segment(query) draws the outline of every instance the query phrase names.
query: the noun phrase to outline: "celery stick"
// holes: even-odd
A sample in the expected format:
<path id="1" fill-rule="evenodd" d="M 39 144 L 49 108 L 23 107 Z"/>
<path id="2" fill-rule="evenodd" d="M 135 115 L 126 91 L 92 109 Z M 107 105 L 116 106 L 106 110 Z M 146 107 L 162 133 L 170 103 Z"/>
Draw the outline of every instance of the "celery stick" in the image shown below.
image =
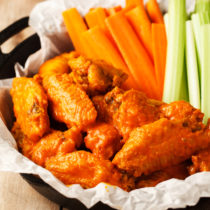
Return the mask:
<path id="1" fill-rule="evenodd" d="M 193 14 L 191 18 L 192 18 L 193 31 L 195 39 L 196 44 L 196 48 L 198 63 L 199 78 L 200 78 L 201 66 L 201 39 L 200 35 L 201 27 L 201 23 L 200 18 L 198 12 L 197 14 Z"/>
<path id="2" fill-rule="evenodd" d="M 209 24 L 210 22 L 210 12 L 204 11 L 206 12 L 199 12 L 198 15 L 199 13 L 200 22 L 202 25 L 205 24 Z"/>
<path id="3" fill-rule="evenodd" d="M 202 57 L 201 62 L 202 66 L 201 64 L 201 111 L 205 114 L 204 121 L 206 123 L 208 118 L 210 118 L 210 80 L 209 82 L 210 76 L 210 57 L 209 59 L 210 51 L 210 24 L 206 24 L 201 26 L 201 53 Z"/>
<path id="4" fill-rule="evenodd" d="M 197 60 L 196 53 L 194 37 L 192 26 L 192 21 L 188 20 L 190 21 L 186 21 L 186 52 L 187 68 L 188 86 L 189 94 L 190 104 L 196 108 L 200 109 L 200 94 L 199 77 Z"/>
<path id="5" fill-rule="evenodd" d="M 210 12 L 210 0 L 196 0 L 195 10 L 196 14 L 198 12 L 202 12 L 206 11 Z"/>
<path id="6" fill-rule="evenodd" d="M 185 75 L 184 60 L 185 38 L 185 23 L 186 17 L 185 0 L 169 0 L 169 23 L 168 30 L 169 28 L 168 41 L 167 55 L 166 64 L 166 68 L 164 88 L 163 95 L 163 100 L 166 102 L 170 102 L 178 100 L 186 100 L 186 97 L 181 97 L 186 90 L 186 85 L 186 81 L 184 77 Z"/>
<path id="7" fill-rule="evenodd" d="M 167 12 L 164 16 L 164 22 L 166 30 L 166 34 L 168 38 L 168 14 Z"/>

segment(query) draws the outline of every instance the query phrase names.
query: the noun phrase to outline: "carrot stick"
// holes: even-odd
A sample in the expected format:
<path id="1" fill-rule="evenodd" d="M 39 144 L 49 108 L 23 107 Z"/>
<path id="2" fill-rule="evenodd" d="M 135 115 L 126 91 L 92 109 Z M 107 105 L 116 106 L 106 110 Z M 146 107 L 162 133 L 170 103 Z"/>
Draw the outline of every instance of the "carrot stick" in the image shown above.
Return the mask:
<path id="1" fill-rule="evenodd" d="M 119 49 L 129 69 L 137 83 L 140 87 L 140 89 L 146 93 L 149 97 L 158 99 L 160 97 L 158 96 L 157 83 L 155 77 L 154 68 L 153 64 L 145 49 L 139 40 L 126 18 L 121 12 L 120 12 L 111 16 L 106 19 L 106 23 Z"/>
<path id="2" fill-rule="evenodd" d="M 146 5 L 146 8 L 150 18 L 152 22 L 157 23 L 161 23 L 163 24 L 164 22 L 163 17 L 158 4 L 156 0 L 149 0 Z"/>
<path id="3" fill-rule="evenodd" d="M 92 27 L 98 26 L 102 27 L 104 30 L 107 29 L 105 22 L 105 20 L 107 16 L 104 8 L 99 8 L 101 7 L 97 8 L 96 8 L 90 11 L 85 15 L 85 19 L 89 27 L 90 28 L 94 28 Z"/>
<path id="4" fill-rule="evenodd" d="M 116 13 L 117 12 L 121 11 L 122 9 L 122 7 L 121 6 L 117 6 L 112 8 L 107 9 L 108 14 L 109 16 Z"/>
<path id="5" fill-rule="evenodd" d="M 152 34 L 151 23 L 147 15 L 143 5 L 141 5 L 131 10 L 125 14 L 130 24 L 131 24 L 138 36 L 138 37 L 146 49 L 152 59 L 153 59 L 152 44 Z"/>
<path id="6" fill-rule="evenodd" d="M 139 89 L 138 86 L 132 76 L 128 69 L 127 65 L 124 62 L 121 56 L 107 36 L 105 34 L 103 30 L 99 27 L 95 27 L 90 29 L 85 32 L 83 32 L 82 36 L 87 43 L 89 43 L 89 45 L 96 55 L 96 58 L 99 59 L 103 60 L 110 64 L 119 69 L 121 69 L 126 72 L 129 76 L 128 80 L 126 82 L 126 88 L 130 88 Z"/>
<path id="7" fill-rule="evenodd" d="M 86 25 L 76 8 L 72 8 L 68 10 L 67 10 L 62 13 L 65 25 L 67 29 L 69 36 L 71 39 L 74 46 L 77 51 L 81 53 L 85 53 L 84 43 L 83 42 L 81 38 L 81 33 L 87 30 L 87 26 Z"/>
<path id="8" fill-rule="evenodd" d="M 126 7 L 132 6 L 136 6 L 143 5 L 143 0 L 126 0 Z"/>
<path id="9" fill-rule="evenodd" d="M 104 31 L 106 35 L 110 40 L 115 47 L 117 48 L 111 35 L 105 23 L 105 20 L 107 17 L 108 16 L 105 9 L 103 8 L 96 8 L 90 11 L 85 15 L 85 19 L 90 29 L 91 28 L 98 26 L 101 27 Z"/>
<path id="10" fill-rule="evenodd" d="M 154 59 L 155 69 L 156 77 L 158 85 L 160 89 L 161 96 L 162 98 L 164 83 L 165 72 L 166 58 L 167 42 L 165 26 L 164 24 L 152 24 L 152 43 Z"/>

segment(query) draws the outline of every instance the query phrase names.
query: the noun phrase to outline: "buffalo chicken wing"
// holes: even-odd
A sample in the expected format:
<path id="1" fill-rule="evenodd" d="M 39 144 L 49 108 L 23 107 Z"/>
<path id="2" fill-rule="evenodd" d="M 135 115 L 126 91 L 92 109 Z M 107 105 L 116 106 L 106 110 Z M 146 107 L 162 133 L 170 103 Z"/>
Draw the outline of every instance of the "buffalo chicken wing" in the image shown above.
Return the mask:
<path id="1" fill-rule="evenodd" d="M 172 166 L 171 166 L 167 168 L 160 171 L 155 172 L 147 176 L 144 176 L 140 177 L 138 181 L 137 180 L 136 188 L 150 187 L 154 187 L 161 182 L 165 181 L 172 178 L 183 179 L 184 179 L 189 175 L 187 169 L 187 165 L 185 162 L 178 165 Z"/>
<path id="2" fill-rule="evenodd" d="M 49 104 L 50 112 L 55 120 L 66 123 L 69 127 L 74 126 L 80 127 L 82 129 L 94 122 L 97 116 L 97 113 L 94 106 L 92 102 L 88 96 L 82 88 L 77 85 L 72 84 L 70 76 L 67 74 L 63 74 L 61 75 L 54 75 L 47 77 L 43 79 L 43 85 L 48 95 Z"/>
<path id="3" fill-rule="evenodd" d="M 110 90 L 114 87 L 117 86 L 119 87 L 124 83 L 128 76 L 123 71 L 119 70 L 108 64 L 103 61 L 97 60 L 93 60 L 89 59 L 84 56 L 80 55 L 81 56 L 76 56 L 73 58 L 69 59 L 68 63 L 71 68 L 72 71 L 70 75 L 73 81 L 77 84 L 82 86 L 85 91 L 87 91 L 87 93 L 91 95 L 95 95 L 105 93 Z M 74 52 L 71 53 L 74 54 Z"/>
<path id="4" fill-rule="evenodd" d="M 121 170 L 123 170 L 132 175 L 136 177 L 143 175 L 147 175 L 156 171 L 163 169 L 172 165 L 178 164 L 188 159 L 196 152 L 207 147 L 210 143 L 210 138 L 209 129 L 206 129 L 195 132 L 191 132 L 191 129 L 182 125 L 179 121 L 173 121 L 163 118 L 155 122 L 135 129 L 134 129 L 130 135 L 129 139 L 126 142 L 120 151 L 114 156 L 113 163 Z"/>
<path id="5" fill-rule="evenodd" d="M 86 147 L 90 149 L 95 155 L 103 159 L 109 159 L 121 148 L 121 144 L 120 140 L 121 138 L 116 128 L 115 129 L 112 125 L 105 123 L 97 123 L 87 129 L 87 135 L 84 140 L 85 142 Z"/>
<path id="6" fill-rule="evenodd" d="M 132 189 L 134 186 L 134 179 L 126 177 L 117 171 L 114 166 L 109 160 L 105 160 L 101 159 L 90 153 L 85 151 L 76 151 L 71 153 L 63 155 L 58 155 L 47 160 L 46 164 L 46 168 L 50 171 L 66 185 L 76 184 L 80 184 L 83 188 L 89 188 L 94 187 L 101 182 L 103 182 L 118 186 L 126 190 Z"/>
<path id="7" fill-rule="evenodd" d="M 11 93 L 14 107 L 14 113 L 18 124 L 25 135 L 29 138 L 34 141 L 38 141 L 44 134 L 48 132 L 50 127 L 48 113 L 47 114 L 48 103 L 47 96 L 42 86 L 32 78 L 20 77 L 22 78 L 15 78 L 13 81 L 12 88 L 10 92 Z"/>

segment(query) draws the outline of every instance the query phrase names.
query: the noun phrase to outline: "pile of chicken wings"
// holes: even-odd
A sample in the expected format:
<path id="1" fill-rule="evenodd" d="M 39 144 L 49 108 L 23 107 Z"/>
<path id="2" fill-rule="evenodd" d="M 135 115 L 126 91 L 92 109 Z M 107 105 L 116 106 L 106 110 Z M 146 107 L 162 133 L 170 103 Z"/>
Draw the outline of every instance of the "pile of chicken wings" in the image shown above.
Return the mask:
<path id="1" fill-rule="evenodd" d="M 102 61 L 92 60 L 74 51 L 69 53 L 65 53 L 47 61 L 41 66 L 38 73 L 32 78 L 22 77 L 14 79 L 11 91 L 14 107 L 15 121 L 12 129 L 12 133 L 17 142 L 19 150 L 28 158 L 50 171 L 66 185 L 79 184 L 85 188 L 91 188 L 102 182 L 117 186 L 127 191 L 139 188 L 155 186 L 160 182 L 172 178 L 183 179 L 189 175 L 197 172 L 210 170 L 210 123 L 203 125 L 203 114 L 185 101 L 179 101 L 168 104 L 148 98 L 144 93 L 136 90 L 125 90 L 122 85 L 128 77 L 124 72 Z"/>

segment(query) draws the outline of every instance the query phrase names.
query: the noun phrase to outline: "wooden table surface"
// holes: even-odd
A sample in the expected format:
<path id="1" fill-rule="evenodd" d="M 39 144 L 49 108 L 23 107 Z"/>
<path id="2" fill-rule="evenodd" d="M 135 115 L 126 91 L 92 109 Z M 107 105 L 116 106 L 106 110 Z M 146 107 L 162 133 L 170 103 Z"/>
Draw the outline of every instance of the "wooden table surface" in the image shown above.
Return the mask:
<path id="1" fill-rule="evenodd" d="M 59 207 L 59 206 L 48 200 L 35 191 L 32 187 L 21 178 L 19 174 L 12 173 L 8 172 L 0 172 L 0 210 L 24 210 L 22 209 L 31 210 L 58 210 L 63 209 Z M 0 0 L 0 12 L 1 16 L 0 27 L 0 31 L 15 21 L 25 16 L 28 16 L 31 10 L 37 2 L 41 2 L 41 0 L 20 0 L 16 1 L 12 0 Z M 30 30 L 26 30 L 15 36 L 15 38 L 10 40 L 2 46 L 2 52 L 9 52 L 15 46 L 29 35 L 34 32 Z"/>
<path id="2" fill-rule="evenodd" d="M 24 210 L 22 209 L 31 210 L 59 210 L 63 209 L 63 208 L 55 204 L 39 194 L 27 183 L 21 178 L 19 174 L 8 172 L 0 172 L 0 210 Z M 37 3 L 43 0 L 21 0 L 17 1 L 11 0 L 0 0 L 0 12 L 1 16 L 0 27 L 0 31 L 15 21 L 23 17 L 28 16 L 31 10 Z M 34 32 L 30 30 L 25 30 L 13 38 L 15 39 L 10 40 L 1 47 L 3 52 L 9 52 L 15 46 L 20 42 Z M 210 209 L 209 204 L 209 200 L 208 203 L 198 206 L 194 208 L 187 208 L 190 209 L 200 209 L 205 210 Z"/>

